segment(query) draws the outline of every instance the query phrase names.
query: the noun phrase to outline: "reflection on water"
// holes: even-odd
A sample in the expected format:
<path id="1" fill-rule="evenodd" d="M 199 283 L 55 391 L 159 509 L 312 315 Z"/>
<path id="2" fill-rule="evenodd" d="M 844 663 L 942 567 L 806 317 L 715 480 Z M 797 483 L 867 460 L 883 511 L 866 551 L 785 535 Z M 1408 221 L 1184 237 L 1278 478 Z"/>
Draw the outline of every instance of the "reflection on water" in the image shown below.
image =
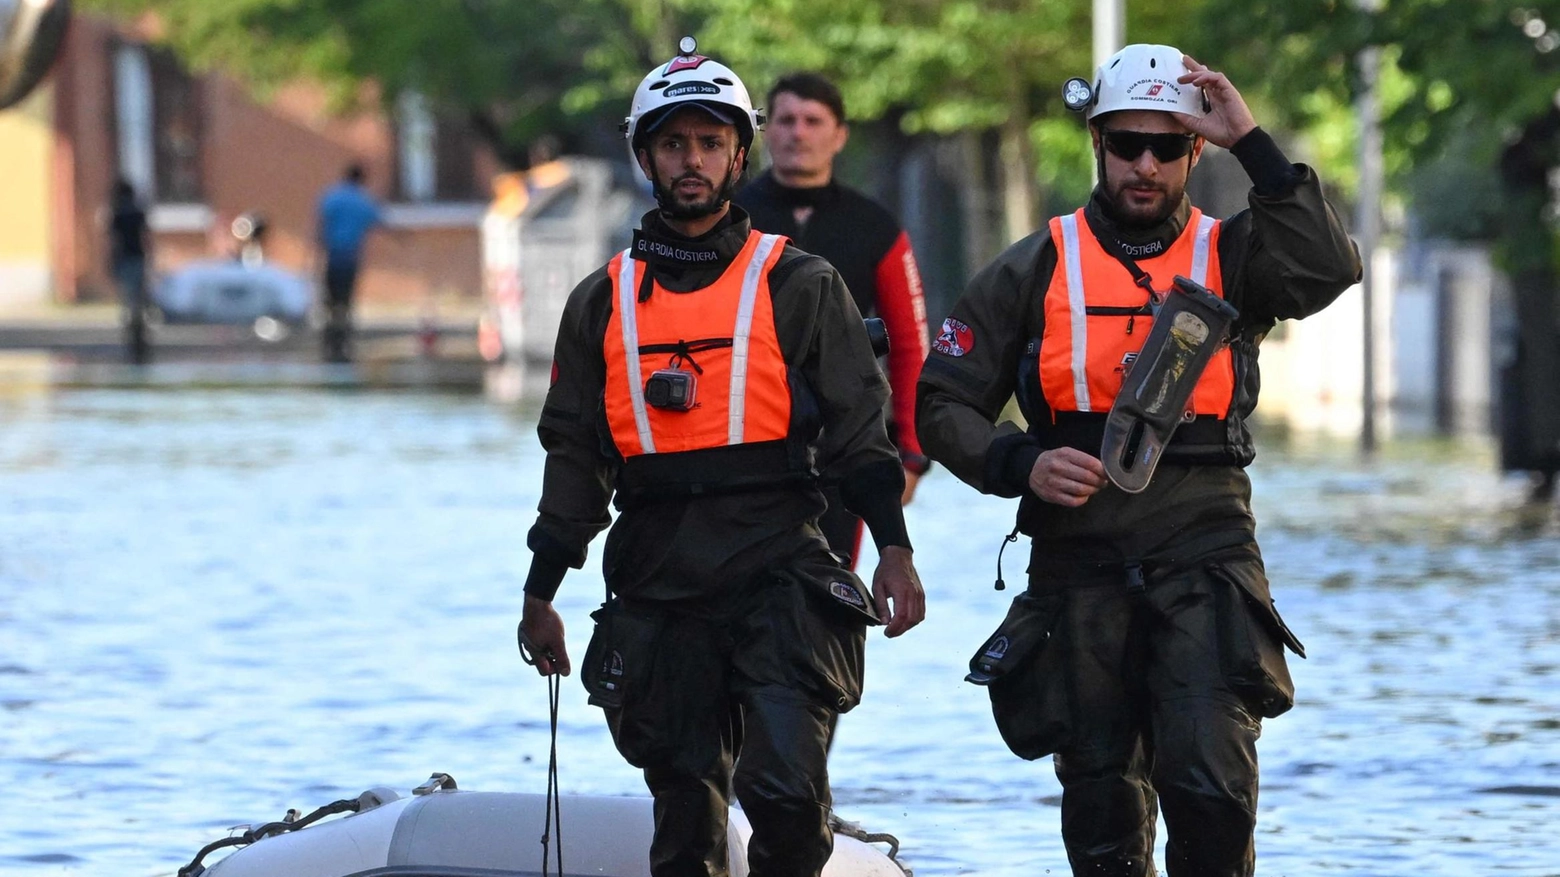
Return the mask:
<path id="1" fill-rule="evenodd" d="M 532 413 L 460 397 L 311 392 L 38 391 L 0 398 L 0 775 L 9 792 L 0 823 L 0 873 L 169 875 L 232 824 L 262 821 L 384 784 L 405 790 L 438 769 L 468 788 L 542 791 L 547 758 L 545 687 L 514 655 L 513 635 L 541 466 Z M 1293 664 L 1300 704 L 1265 728 L 1259 855 L 1262 875 L 1560 874 L 1560 694 L 1560 532 L 1552 509 L 1521 509 L 1522 485 L 1497 477 L 1487 448 L 1431 445 L 1392 448 L 1367 466 L 1342 445 L 1266 449 L 1254 470 L 1261 535 L 1281 609 L 1312 655 Z M 1010 503 L 977 496 L 939 469 L 925 480 L 909 515 L 929 604 L 929 622 L 903 640 L 872 639 L 866 702 L 843 720 L 832 767 L 842 815 L 899 836 L 918 874 L 1067 874 L 1051 767 L 1009 756 L 989 723 L 984 692 L 961 681 L 968 655 L 1002 616 L 1008 596 L 991 591 L 996 546 L 1010 524 Z M 566 793 L 641 794 L 641 779 L 613 753 L 599 717 L 572 679 L 565 687 L 559 750 Z M 590 567 L 570 577 L 559 600 L 575 650 L 582 649 L 601 579 Z"/>

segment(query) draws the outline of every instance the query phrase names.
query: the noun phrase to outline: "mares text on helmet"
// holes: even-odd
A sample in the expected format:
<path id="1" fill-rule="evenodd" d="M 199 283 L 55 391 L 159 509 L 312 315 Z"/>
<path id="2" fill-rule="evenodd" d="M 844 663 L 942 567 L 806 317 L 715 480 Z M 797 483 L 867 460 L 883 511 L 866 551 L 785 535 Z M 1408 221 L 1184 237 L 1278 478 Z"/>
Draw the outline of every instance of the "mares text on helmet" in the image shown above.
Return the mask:
<path id="1" fill-rule="evenodd" d="M 689 95 L 721 95 L 721 89 L 712 83 L 700 82 L 689 82 L 675 85 L 665 89 L 664 95 L 667 99 Z"/>
<path id="2" fill-rule="evenodd" d="M 955 357 L 961 357 L 972 351 L 975 344 L 973 330 L 966 324 L 949 316 L 943 323 L 940 332 L 933 342 L 933 349 L 940 354 Z"/>

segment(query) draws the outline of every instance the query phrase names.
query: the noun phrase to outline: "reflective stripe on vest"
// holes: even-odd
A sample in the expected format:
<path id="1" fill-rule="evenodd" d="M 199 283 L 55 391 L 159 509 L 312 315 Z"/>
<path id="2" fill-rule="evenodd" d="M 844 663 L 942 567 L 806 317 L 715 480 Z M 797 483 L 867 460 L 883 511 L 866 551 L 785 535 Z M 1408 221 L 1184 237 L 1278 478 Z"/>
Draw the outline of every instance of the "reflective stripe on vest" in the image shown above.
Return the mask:
<path id="1" fill-rule="evenodd" d="M 790 402 L 787 371 L 774 326 L 767 276 L 783 252 L 784 237 L 753 232 L 725 272 L 710 286 L 687 293 L 669 292 L 657 285 L 646 302 L 638 302 L 639 266 L 626 250 L 607 266 L 615 289 L 615 305 L 603 343 L 606 369 L 606 414 L 614 442 L 624 456 L 694 450 L 785 438 L 789 430 Z M 673 355 L 640 353 L 644 347 L 719 338 L 732 340 L 730 346 L 696 352 L 681 367 L 696 374 L 695 408 L 687 411 L 656 410 L 645 401 L 644 384 L 653 372 L 673 366 Z"/>
<path id="2" fill-rule="evenodd" d="M 619 267 L 617 285 L 617 305 L 614 316 L 620 319 L 622 346 L 625 354 L 625 368 L 622 373 L 622 380 L 627 388 L 637 434 L 643 453 L 654 453 L 655 449 L 640 377 L 642 370 L 640 361 L 637 322 L 636 264 L 628 249 L 619 256 Z"/>
<path id="3" fill-rule="evenodd" d="M 1041 387 L 1051 411 L 1107 412 L 1113 404 L 1127 366 L 1136 356 L 1152 325 L 1151 315 L 1132 313 L 1147 303 L 1147 295 L 1118 260 L 1108 253 L 1092 234 L 1081 210 L 1051 220 L 1051 235 L 1063 268 L 1055 273 L 1044 298 L 1045 326 L 1038 366 Z M 1220 222 L 1194 208 L 1182 233 L 1163 254 L 1136 262 L 1150 277 L 1156 290 L 1168 290 L 1175 275 L 1186 276 L 1222 296 L 1222 275 L 1216 251 Z M 1195 414 L 1227 415 L 1234 395 L 1234 363 L 1226 346 L 1217 353 L 1200 380 L 1190 403 Z"/>

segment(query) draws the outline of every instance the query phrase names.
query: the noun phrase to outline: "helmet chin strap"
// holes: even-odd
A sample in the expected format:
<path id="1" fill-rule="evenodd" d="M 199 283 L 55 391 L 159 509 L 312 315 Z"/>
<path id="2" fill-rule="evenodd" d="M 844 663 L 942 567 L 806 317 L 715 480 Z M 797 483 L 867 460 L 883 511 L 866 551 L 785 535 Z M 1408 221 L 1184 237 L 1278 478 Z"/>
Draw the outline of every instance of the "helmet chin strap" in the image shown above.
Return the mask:
<path id="1" fill-rule="evenodd" d="M 1094 150 L 1095 155 L 1098 185 L 1102 192 L 1108 193 L 1109 189 L 1104 158 L 1104 147 L 1103 142 L 1097 141 Z M 1108 197 L 1104 199 L 1106 206 L 1110 206 Z M 1117 217 L 1111 216 L 1113 222 Z"/>

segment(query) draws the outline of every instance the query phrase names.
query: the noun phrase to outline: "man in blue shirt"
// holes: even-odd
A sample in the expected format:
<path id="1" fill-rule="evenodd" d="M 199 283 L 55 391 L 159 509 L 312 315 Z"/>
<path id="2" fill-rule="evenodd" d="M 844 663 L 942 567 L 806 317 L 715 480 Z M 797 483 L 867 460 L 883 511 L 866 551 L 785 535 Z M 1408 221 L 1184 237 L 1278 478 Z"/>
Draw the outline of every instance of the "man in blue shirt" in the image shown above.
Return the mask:
<path id="1" fill-rule="evenodd" d="M 318 242 L 326 257 L 325 282 L 328 313 L 324 334 L 324 355 L 327 362 L 349 362 L 348 343 L 351 328 L 351 310 L 355 284 L 360 265 L 363 245 L 369 231 L 384 224 L 380 207 L 363 186 L 365 171 L 361 164 L 353 163 L 346 169 L 342 180 L 325 191 L 318 203 Z"/>

